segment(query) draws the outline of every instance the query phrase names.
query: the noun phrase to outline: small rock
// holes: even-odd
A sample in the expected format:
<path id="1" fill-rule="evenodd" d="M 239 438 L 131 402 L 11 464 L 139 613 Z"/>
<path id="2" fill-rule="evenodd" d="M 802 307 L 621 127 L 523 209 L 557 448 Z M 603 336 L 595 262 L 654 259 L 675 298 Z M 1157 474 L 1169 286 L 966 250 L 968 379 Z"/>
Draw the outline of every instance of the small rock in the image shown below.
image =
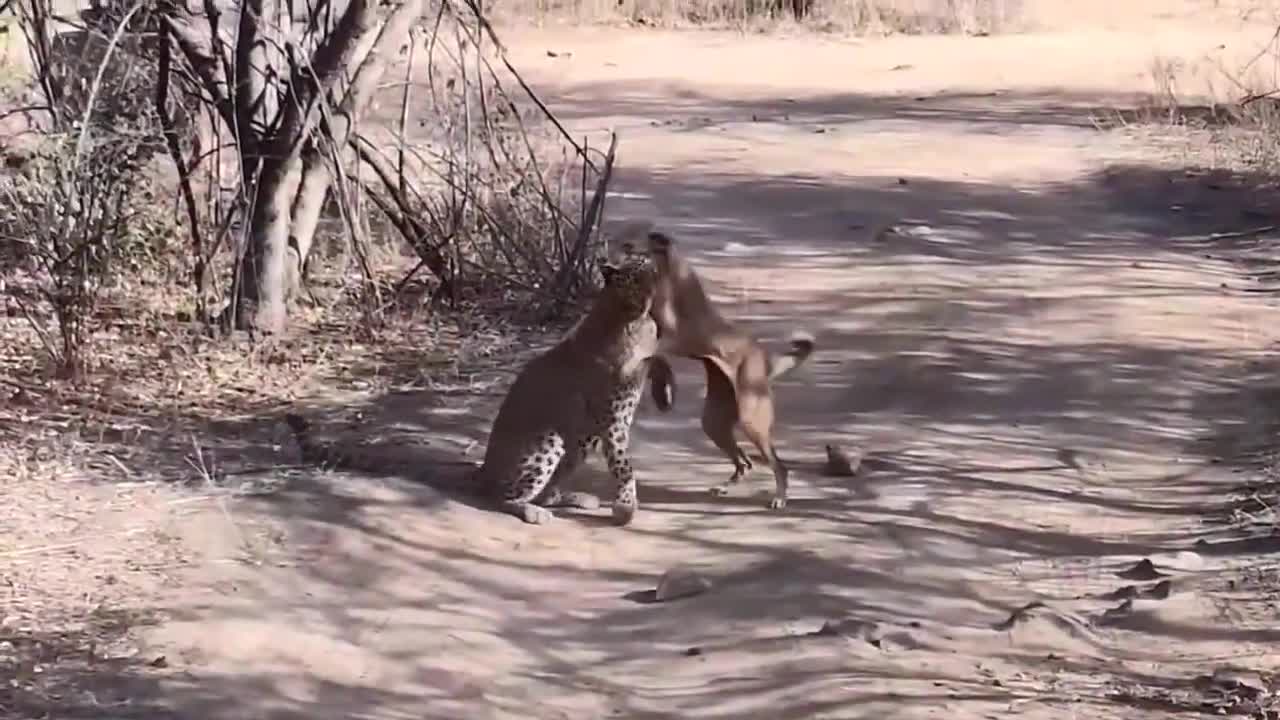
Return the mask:
<path id="1" fill-rule="evenodd" d="M 1220 667 L 1215 669 L 1210 679 L 1213 685 L 1224 690 L 1243 691 L 1245 695 L 1255 696 L 1267 691 L 1267 686 L 1257 672 L 1226 667 Z"/>
<path id="2" fill-rule="evenodd" d="M 1162 600 L 1166 599 L 1172 594 L 1173 584 L 1171 581 L 1166 579 L 1157 583 L 1146 590 L 1142 591 L 1142 597 L 1146 598 Z"/>
<path id="3" fill-rule="evenodd" d="M 865 639 L 878 635 L 878 626 L 873 622 L 861 620 L 854 618 L 824 621 L 823 625 L 811 634 L 818 636 L 834 636 L 857 637 Z"/>
<path id="4" fill-rule="evenodd" d="M 1133 585 L 1125 585 L 1110 593 L 1103 597 L 1113 600 L 1120 600 L 1131 599 L 1138 596 L 1139 592 L 1138 588 Z"/>
<path id="5" fill-rule="evenodd" d="M 169 665 L 166 656 L 160 655 L 151 660 L 148 665 L 153 668 L 167 668 Z"/>
<path id="6" fill-rule="evenodd" d="M 703 655 L 703 650 L 699 647 L 689 647 L 684 653 L 685 656 L 691 657 L 695 657 Z"/>
<path id="7" fill-rule="evenodd" d="M 663 602 L 698 595 L 710 590 L 711 584 L 709 580 L 695 571 L 684 568 L 674 568 L 663 574 L 658 583 L 654 597 L 657 602 Z"/>
<path id="8" fill-rule="evenodd" d="M 1143 558 L 1128 569 L 1118 572 L 1117 575 L 1123 578 L 1137 580 L 1151 580 L 1159 578 L 1166 577 L 1166 574 L 1157 570 L 1152 562 L 1149 558 Z"/>
<path id="9" fill-rule="evenodd" d="M 1115 623 L 1130 617 L 1133 613 L 1134 604 L 1132 599 L 1126 599 L 1117 606 L 1106 610 L 1101 617 L 1100 624 L 1105 625 Z"/>
<path id="10" fill-rule="evenodd" d="M 1204 569 L 1205 563 L 1203 556 L 1196 552 L 1184 550 L 1178 552 L 1167 558 L 1163 565 L 1182 571 L 1189 572 L 1195 572 Z"/>
<path id="11" fill-rule="evenodd" d="M 824 475 L 835 477 L 852 477 L 856 475 L 861 465 L 864 454 L 861 450 L 856 448 L 850 453 L 828 443 L 825 447 L 827 459 L 822 471 Z"/>

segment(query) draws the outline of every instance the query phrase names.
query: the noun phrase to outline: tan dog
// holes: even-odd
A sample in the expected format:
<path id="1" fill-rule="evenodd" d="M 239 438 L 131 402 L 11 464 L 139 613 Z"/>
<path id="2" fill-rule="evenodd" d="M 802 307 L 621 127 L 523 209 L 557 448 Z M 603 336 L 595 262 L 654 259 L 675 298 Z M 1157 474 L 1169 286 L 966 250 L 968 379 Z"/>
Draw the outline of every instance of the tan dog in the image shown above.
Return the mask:
<path id="1" fill-rule="evenodd" d="M 725 485 L 714 489 L 719 495 L 727 492 L 728 486 L 740 481 L 753 464 L 734 438 L 734 427 L 738 427 L 767 461 L 775 477 L 775 491 L 769 507 L 776 509 L 786 507 L 789 469 L 779 457 L 772 441 L 774 414 L 771 381 L 805 362 L 815 346 L 812 337 L 793 338 L 789 352 L 773 357 L 746 332 L 721 315 L 711 303 L 694 269 L 676 250 L 671 236 L 648 229 L 639 243 L 631 239 L 635 233 L 626 233 L 618 248 L 625 254 L 644 253 L 652 257 L 661 275 L 650 313 L 659 327 L 659 353 L 698 359 L 704 364 L 707 391 L 701 418 L 702 430 L 734 464 L 734 472 Z M 649 365 L 650 390 L 659 409 L 668 410 L 675 395 L 669 384 L 673 375 L 665 359 L 658 354 Z"/>

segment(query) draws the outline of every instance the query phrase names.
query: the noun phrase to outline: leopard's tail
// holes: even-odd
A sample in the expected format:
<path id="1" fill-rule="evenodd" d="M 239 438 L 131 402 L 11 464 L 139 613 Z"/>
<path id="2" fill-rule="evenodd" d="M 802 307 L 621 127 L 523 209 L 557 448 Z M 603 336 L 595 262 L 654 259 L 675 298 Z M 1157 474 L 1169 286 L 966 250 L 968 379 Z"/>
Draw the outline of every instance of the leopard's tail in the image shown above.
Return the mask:
<path id="1" fill-rule="evenodd" d="M 299 448 L 303 462 L 332 469 L 341 469 L 380 474 L 396 469 L 397 463 L 380 454 L 370 447 L 344 447 L 335 442 L 318 440 L 313 434 L 310 422 L 296 412 L 285 413 L 284 420 L 292 432 L 295 441 Z M 413 475 L 412 479 L 418 480 L 437 489 L 480 495 L 481 488 L 475 480 L 475 472 L 465 472 L 461 474 L 420 472 L 420 468 L 414 467 L 412 471 L 395 474 Z M 475 467 L 474 463 L 458 461 L 459 465 Z"/>
<path id="2" fill-rule="evenodd" d="M 791 348 L 786 353 L 771 357 L 769 379 L 773 380 L 793 370 L 807 361 L 814 349 L 815 343 L 813 338 L 805 334 L 797 334 L 791 341 Z"/>
<path id="3" fill-rule="evenodd" d="M 339 449 L 335 443 L 318 441 L 311 432 L 311 424 L 301 415 L 289 412 L 283 418 L 292 432 L 295 442 L 298 445 L 303 463 L 339 468 L 356 470 L 367 469 L 357 466 L 365 464 L 359 453 L 353 453 L 348 450 Z"/>

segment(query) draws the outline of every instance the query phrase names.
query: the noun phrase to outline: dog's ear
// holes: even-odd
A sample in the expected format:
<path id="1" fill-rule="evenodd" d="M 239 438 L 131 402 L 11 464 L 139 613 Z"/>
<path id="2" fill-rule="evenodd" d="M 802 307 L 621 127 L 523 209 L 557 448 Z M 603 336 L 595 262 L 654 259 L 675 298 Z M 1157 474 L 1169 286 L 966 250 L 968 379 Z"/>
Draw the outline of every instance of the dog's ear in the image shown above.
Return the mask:
<path id="1" fill-rule="evenodd" d="M 619 269 L 618 266 L 606 261 L 602 261 L 599 266 L 600 271 L 605 286 L 610 286 Z"/>
<path id="2" fill-rule="evenodd" d="M 669 236 L 661 232 L 653 231 L 648 234 L 647 239 L 651 252 L 657 255 L 666 256 L 674 242 Z"/>

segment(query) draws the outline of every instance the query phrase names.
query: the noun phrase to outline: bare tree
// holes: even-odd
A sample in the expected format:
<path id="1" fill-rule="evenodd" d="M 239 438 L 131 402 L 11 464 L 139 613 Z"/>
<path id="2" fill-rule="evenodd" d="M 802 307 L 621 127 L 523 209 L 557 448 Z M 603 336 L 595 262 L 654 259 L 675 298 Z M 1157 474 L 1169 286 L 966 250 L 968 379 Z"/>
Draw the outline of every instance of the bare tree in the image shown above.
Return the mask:
<path id="1" fill-rule="evenodd" d="M 367 0 L 350 0 L 341 8 L 336 0 L 314 0 L 299 13 L 291 0 L 236 0 L 238 7 L 221 8 L 216 0 L 203 0 L 199 11 L 170 5 L 162 18 L 167 34 L 210 107 L 237 150 L 240 196 L 245 215 L 245 240 L 232 277 L 230 302 L 223 319 L 229 326 L 272 334 L 287 328 L 288 302 L 296 292 L 332 180 L 329 158 L 336 148 L 340 155 L 356 122 L 366 109 L 393 52 L 398 51 L 423 10 L 423 0 L 375 4 Z M 224 11 L 237 15 L 224 23 Z"/>

